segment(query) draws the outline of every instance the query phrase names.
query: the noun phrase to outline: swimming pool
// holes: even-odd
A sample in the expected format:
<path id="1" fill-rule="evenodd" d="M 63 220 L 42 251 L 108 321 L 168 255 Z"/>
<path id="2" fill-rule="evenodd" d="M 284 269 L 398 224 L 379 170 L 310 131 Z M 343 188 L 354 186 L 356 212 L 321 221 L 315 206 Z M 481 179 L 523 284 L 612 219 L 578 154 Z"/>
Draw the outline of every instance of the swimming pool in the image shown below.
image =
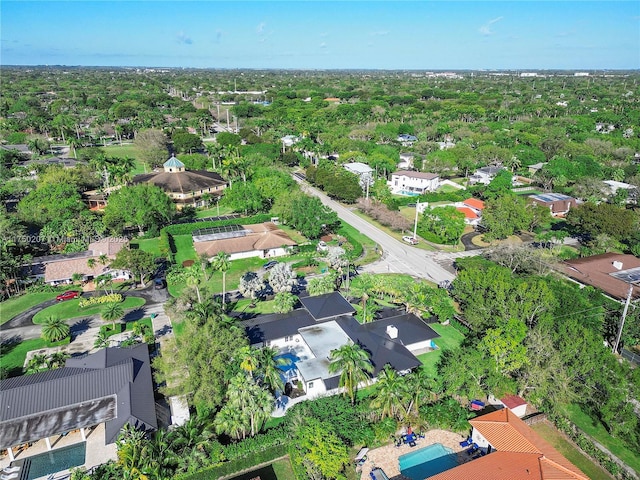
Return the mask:
<path id="1" fill-rule="evenodd" d="M 398 195 L 407 196 L 418 196 L 421 194 L 419 193 L 405 190 L 401 190 L 397 192 Z"/>
<path id="2" fill-rule="evenodd" d="M 21 476 L 27 480 L 31 480 L 85 464 L 86 442 L 81 443 L 72 445 L 53 450 L 24 459 L 23 469 L 27 470 L 27 477 Z"/>
<path id="3" fill-rule="evenodd" d="M 438 443 L 426 447 L 399 457 L 399 463 L 401 474 L 413 480 L 422 480 L 426 478 L 456 467 L 458 464 L 455 453 L 450 449 Z"/>

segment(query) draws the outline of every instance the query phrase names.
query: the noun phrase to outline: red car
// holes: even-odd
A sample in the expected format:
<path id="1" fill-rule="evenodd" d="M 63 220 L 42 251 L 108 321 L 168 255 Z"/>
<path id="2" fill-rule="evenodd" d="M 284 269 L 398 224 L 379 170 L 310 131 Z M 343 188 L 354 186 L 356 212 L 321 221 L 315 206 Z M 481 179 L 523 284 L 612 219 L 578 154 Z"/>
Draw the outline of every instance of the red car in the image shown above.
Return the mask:
<path id="1" fill-rule="evenodd" d="M 80 292 L 78 291 L 67 291 L 63 293 L 56 296 L 56 301 L 61 301 L 68 300 L 76 298 L 80 296 Z"/>

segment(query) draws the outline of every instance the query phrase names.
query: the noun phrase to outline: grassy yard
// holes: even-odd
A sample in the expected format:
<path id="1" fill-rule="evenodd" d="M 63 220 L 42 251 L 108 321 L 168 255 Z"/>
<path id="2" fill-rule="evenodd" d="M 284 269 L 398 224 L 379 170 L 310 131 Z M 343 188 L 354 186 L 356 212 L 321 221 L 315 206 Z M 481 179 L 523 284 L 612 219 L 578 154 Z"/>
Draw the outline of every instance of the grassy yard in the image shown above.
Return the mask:
<path id="1" fill-rule="evenodd" d="M 30 351 L 45 348 L 48 342 L 40 338 L 36 338 L 11 345 L 2 345 L 0 357 L 0 367 L 11 376 L 20 375 L 26 358 L 26 354 Z"/>
<path id="2" fill-rule="evenodd" d="M 197 260 L 198 257 L 193 245 L 193 240 L 191 234 L 185 234 L 183 235 L 177 235 L 173 236 L 176 248 L 175 259 L 176 263 L 180 265 L 187 260 Z"/>
<path id="3" fill-rule="evenodd" d="M 230 305 L 233 311 L 238 312 L 247 312 L 257 314 L 270 314 L 275 313 L 275 301 L 272 300 L 268 301 L 257 301 L 254 308 L 250 307 L 251 303 L 251 299 L 243 299 Z"/>
<path id="4" fill-rule="evenodd" d="M 419 355 L 417 358 L 423 363 L 424 367 L 431 375 L 436 376 L 436 365 L 441 355 L 444 350 L 451 350 L 459 346 L 462 342 L 465 336 L 457 330 L 451 325 L 443 325 L 435 323 L 429 326 L 441 336 L 434 341 L 439 348 L 437 350 Z"/>
<path id="5" fill-rule="evenodd" d="M 196 218 L 201 218 L 214 217 L 223 215 L 227 215 L 233 213 L 232 209 L 228 207 L 220 207 L 219 209 L 216 207 L 211 207 L 211 208 L 199 210 L 196 213 Z"/>
<path id="6" fill-rule="evenodd" d="M 64 320 L 73 318 L 86 317 L 99 314 L 105 304 L 93 306 L 81 309 L 78 305 L 80 299 L 74 299 L 58 303 L 39 312 L 33 318 L 33 323 L 38 324 L 44 323 L 45 319 L 50 316 L 54 316 Z M 124 311 L 140 307 L 145 304 L 145 299 L 138 297 L 126 297 L 121 305 Z"/>
<path id="7" fill-rule="evenodd" d="M 62 290 L 58 291 L 41 293 L 29 293 L 0 302 L 0 324 L 5 323 L 17 315 L 41 303 L 56 297 Z"/>
<path id="8" fill-rule="evenodd" d="M 160 246 L 159 237 L 153 237 L 155 238 L 143 239 L 134 239 L 130 241 L 131 246 L 137 246 L 139 249 L 152 254 L 156 257 L 162 257 L 162 254 L 160 250 Z"/>
<path id="9" fill-rule="evenodd" d="M 610 451 L 637 472 L 640 472 L 640 455 L 636 452 L 628 448 L 622 440 L 611 436 L 606 430 L 603 425 L 593 419 L 588 415 L 577 405 L 569 405 L 564 408 L 564 412 L 570 420 L 586 433 L 606 447 Z"/>
<path id="10" fill-rule="evenodd" d="M 127 144 L 123 145 L 110 145 L 101 147 L 107 156 L 111 157 L 122 158 L 129 157 L 135 159 L 135 165 L 132 173 L 135 175 L 150 172 L 145 171 L 145 167 L 142 161 L 138 157 L 138 151 L 134 144 Z M 167 159 L 169 158 L 169 154 L 167 152 Z"/>
<path id="11" fill-rule="evenodd" d="M 570 443 L 561 432 L 551 425 L 544 422 L 540 422 L 530 427 L 539 434 L 542 438 L 548 442 L 572 463 L 576 466 L 591 479 L 596 479 L 613 478 L 603 469 L 594 463 L 579 450 Z"/>

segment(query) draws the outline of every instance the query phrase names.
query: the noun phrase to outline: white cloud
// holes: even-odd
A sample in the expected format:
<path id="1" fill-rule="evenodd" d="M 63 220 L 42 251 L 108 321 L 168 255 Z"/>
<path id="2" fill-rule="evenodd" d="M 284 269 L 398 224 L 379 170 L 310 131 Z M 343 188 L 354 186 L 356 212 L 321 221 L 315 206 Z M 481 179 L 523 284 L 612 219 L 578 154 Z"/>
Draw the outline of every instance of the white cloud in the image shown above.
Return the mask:
<path id="1" fill-rule="evenodd" d="M 320 35 L 321 38 L 324 38 L 329 36 L 329 33 L 327 32 L 321 32 Z"/>
<path id="2" fill-rule="evenodd" d="M 193 44 L 193 40 L 186 34 L 182 31 L 178 33 L 176 38 L 177 38 L 178 43 L 189 45 Z"/>
<path id="3" fill-rule="evenodd" d="M 321 42 L 320 45 L 319 45 L 321 49 L 327 48 L 327 46 L 326 42 Z"/>
<path id="4" fill-rule="evenodd" d="M 501 16 L 490 20 L 479 28 L 479 31 L 481 34 L 486 36 L 491 35 L 494 33 L 491 29 L 491 25 L 495 24 L 497 22 L 503 19 L 503 16 Z"/>
<path id="5" fill-rule="evenodd" d="M 262 22 L 257 26 L 256 31 L 256 32 L 258 35 L 262 35 L 264 32 L 266 26 L 266 22 Z"/>
<path id="6" fill-rule="evenodd" d="M 383 31 L 379 31 L 371 32 L 370 35 L 373 36 L 385 36 L 389 34 L 390 32 L 386 30 L 381 30 Z"/>

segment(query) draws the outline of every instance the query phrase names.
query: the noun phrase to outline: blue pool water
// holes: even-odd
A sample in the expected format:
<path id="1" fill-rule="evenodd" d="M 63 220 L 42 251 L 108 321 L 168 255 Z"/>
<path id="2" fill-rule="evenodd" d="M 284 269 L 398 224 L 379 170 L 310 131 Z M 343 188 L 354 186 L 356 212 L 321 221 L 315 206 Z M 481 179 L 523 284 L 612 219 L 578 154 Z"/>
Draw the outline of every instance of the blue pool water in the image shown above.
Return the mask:
<path id="1" fill-rule="evenodd" d="M 397 192 L 397 194 L 405 196 L 419 196 L 420 194 L 416 192 L 409 191 L 403 190 L 401 190 Z"/>
<path id="2" fill-rule="evenodd" d="M 278 367 L 281 371 L 286 372 L 296 369 L 296 362 L 300 362 L 300 358 L 294 354 L 289 352 L 288 352 L 275 356 L 276 362 L 279 358 L 289 362 L 288 364 L 278 365 Z"/>
<path id="3" fill-rule="evenodd" d="M 448 470 L 457 466 L 456 454 L 450 449 L 438 443 L 432 445 L 404 455 L 399 457 L 399 463 L 401 474 L 413 480 L 421 480 Z"/>
<path id="4" fill-rule="evenodd" d="M 85 464 L 86 442 L 81 443 L 72 445 L 53 450 L 26 458 L 23 465 L 24 470 L 28 470 L 26 480 L 31 480 Z"/>

